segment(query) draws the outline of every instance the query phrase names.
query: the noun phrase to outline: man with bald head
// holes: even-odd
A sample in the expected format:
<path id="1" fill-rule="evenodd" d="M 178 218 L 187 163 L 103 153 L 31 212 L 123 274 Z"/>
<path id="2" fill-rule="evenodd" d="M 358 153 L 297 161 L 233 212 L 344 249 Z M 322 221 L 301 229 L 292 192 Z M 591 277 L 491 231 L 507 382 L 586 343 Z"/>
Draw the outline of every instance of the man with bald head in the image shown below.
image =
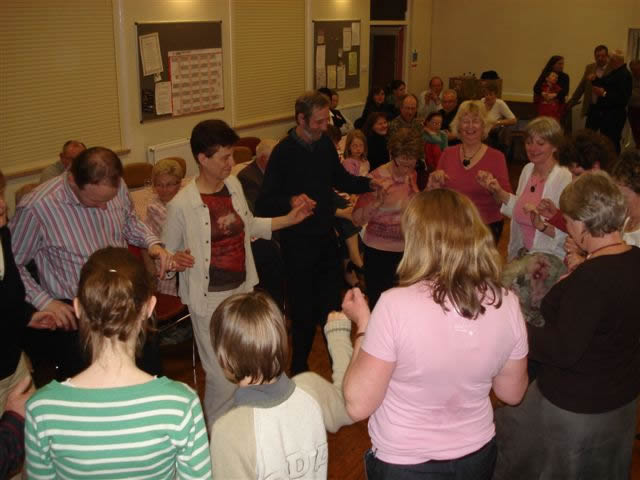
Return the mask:
<path id="1" fill-rule="evenodd" d="M 400 115 L 393 119 L 389 124 L 388 135 L 389 138 L 400 129 L 405 128 L 416 131 L 420 135 L 422 134 L 423 128 L 422 122 L 417 119 L 417 108 L 418 102 L 416 96 L 412 94 L 408 94 L 400 101 Z"/>
<path id="2" fill-rule="evenodd" d="M 83 151 L 86 150 L 85 144 L 76 140 L 69 140 L 63 144 L 62 150 L 59 154 L 59 160 L 42 171 L 40 177 L 40 183 L 44 183 L 52 178 L 56 177 L 69 169 L 74 158 Z"/>

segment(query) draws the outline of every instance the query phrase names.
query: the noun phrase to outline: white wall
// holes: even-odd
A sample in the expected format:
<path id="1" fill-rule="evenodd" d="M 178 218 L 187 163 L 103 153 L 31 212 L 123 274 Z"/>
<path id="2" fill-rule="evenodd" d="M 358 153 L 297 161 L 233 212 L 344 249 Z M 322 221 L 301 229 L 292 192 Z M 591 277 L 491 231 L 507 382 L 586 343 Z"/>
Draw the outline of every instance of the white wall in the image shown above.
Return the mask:
<path id="1" fill-rule="evenodd" d="M 626 49 L 628 28 L 640 27 L 640 0 L 567 0 L 563 1 L 541 0 L 534 2 L 527 0 L 459 0 L 455 2 L 443 0 L 433 0 L 433 30 L 431 48 L 432 55 L 431 72 L 447 78 L 471 71 L 477 75 L 486 70 L 496 70 L 503 79 L 503 96 L 515 100 L 531 100 L 533 85 L 549 57 L 557 54 L 565 57 L 565 72 L 570 75 L 572 92 L 579 82 L 586 64 L 593 61 L 593 48 L 598 44 L 605 44 L 610 48 Z"/>

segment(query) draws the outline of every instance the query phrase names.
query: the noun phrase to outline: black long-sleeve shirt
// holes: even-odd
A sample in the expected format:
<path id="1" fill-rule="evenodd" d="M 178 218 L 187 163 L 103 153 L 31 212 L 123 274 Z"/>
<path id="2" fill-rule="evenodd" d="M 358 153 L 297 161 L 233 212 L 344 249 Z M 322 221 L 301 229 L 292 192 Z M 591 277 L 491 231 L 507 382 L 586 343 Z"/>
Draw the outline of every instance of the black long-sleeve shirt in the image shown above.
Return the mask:
<path id="1" fill-rule="evenodd" d="M 329 138 L 324 135 L 317 141 L 308 145 L 296 135 L 294 130 L 273 149 L 267 166 L 261 192 L 256 205 L 256 211 L 259 216 L 277 216 L 284 215 L 290 211 L 291 207 L 290 201 L 293 196 L 305 194 L 316 202 L 314 213 L 302 222 L 286 229 L 282 233 L 283 238 L 292 235 L 324 235 L 332 231 L 335 210 L 332 199 L 332 191 L 334 187 L 340 191 L 350 193 L 362 193 L 370 191 L 368 178 L 354 176 L 348 173 L 341 164 L 335 147 Z"/>
<path id="2" fill-rule="evenodd" d="M 0 227 L 0 240 L 2 244 L 2 253 L 4 257 L 4 275 L 0 282 L 0 305 L 2 309 L 0 324 L 0 379 L 5 378 L 15 372 L 20 356 L 24 330 L 35 310 L 33 306 L 25 302 L 25 289 L 13 256 L 11 242 L 11 236 L 8 226 Z"/>
<path id="3" fill-rule="evenodd" d="M 619 67 L 600 78 L 593 79 L 592 85 L 602 87 L 606 92 L 606 96 L 601 96 L 597 98 L 596 107 L 604 109 L 622 109 L 626 108 L 632 93 L 632 76 L 625 64 Z"/>
<path id="4" fill-rule="evenodd" d="M 24 458 L 24 418 L 15 412 L 11 411 L 5 411 L 0 420 L 0 478 L 5 479 L 8 474 L 17 469 Z"/>
<path id="5" fill-rule="evenodd" d="M 555 285 L 543 299 L 541 311 L 545 320 L 545 327 L 529 327 L 529 357 L 541 363 L 538 375 L 538 385 L 544 397 L 560 408 L 578 413 L 601 413 L 621 407 L 636 398 L 640 392 L 640 283 L 637 276 L 640 271 L 640 248 L 633 247 L 627 252 L 615 255 L 606 255 L 587 260 L 565 279 Z"/>

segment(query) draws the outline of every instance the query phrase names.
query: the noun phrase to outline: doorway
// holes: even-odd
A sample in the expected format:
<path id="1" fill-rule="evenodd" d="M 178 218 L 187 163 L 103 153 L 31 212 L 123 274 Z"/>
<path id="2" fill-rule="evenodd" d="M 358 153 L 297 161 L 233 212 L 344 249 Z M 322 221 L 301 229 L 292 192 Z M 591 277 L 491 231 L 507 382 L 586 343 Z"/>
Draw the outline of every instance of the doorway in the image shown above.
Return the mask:
<path id="1" fill-rule="evenodd" d="M 390 84 L 393 79 L 402 79 L 403 73 L 404 45 L 404 38 L 405 26 L 372 26 L 370 29 L 370 65 L 369 90 L 373 85 L 378 86 L 385 87 Z"/>

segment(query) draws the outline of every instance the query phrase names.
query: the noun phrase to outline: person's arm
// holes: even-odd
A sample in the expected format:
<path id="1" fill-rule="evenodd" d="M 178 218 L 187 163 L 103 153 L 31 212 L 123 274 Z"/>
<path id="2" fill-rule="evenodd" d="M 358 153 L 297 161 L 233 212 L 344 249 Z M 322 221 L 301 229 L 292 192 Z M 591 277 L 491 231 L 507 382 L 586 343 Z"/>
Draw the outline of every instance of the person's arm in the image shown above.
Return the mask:
<path id="1" fill-rule="evenodd" d="M 527 363 L 527 357 L 519 359 L 508 359 L 498 375 L 493 379 L 492 384 L 493 391 L 500 400 L 509 405 L 517 405 L 522 399 L 527 389 L 528 384 Z"/>
<path id="2" fill-rule="evenodd" d="M 345 375 L 343 386 L 346 408 L 349 415 L 355 422 L 367 418 L 381 405 L 395 367 L 395 361 L 386 361 L 372 355 L 361 349 L 364 335 L 368 327 L 370 314 L 368 306 L 362 292 L 356 288 L 347 292 L 343 302 L 343 312 L 358 326 L 357 330 L 352 358 Z M 367 334 L 374 335 L 384 335 L 385 325 Z M 388 342 L 394 341 L 390 335 L 386 335 L 384 340 Z M 383 308 L 379 303 L 375 312 L 381 312 Z M 380 321 L 384 321 L 382 313 Z"/>
<path id="3" fill-rule="evenodd" d="M 164 244 L 168 251 L 174 253 L 190 247 L 191 246 L 185 245 L 185 232 L 187 228 L 183 212 L 179 205 L 174 202 L 169 202 L 167 209 L 167 219 L 163 228 L 161 236 L 162 242 Z"/>
<path id="4" fill-rule="evenodd" d="M 190 407 L 182 424 L 182 431 L 178 433 L 179 438 L 177 443 L 181 446 L 176 457 L 176 468 L 177 478 L 210 478 L 212 473 L 212 466 L 209 445 L 203 412 L 198 398 L 196 394 L 191 402 Z"/>
<path id="5" fill-rule="evenodd" d="M 565 218 L 561 210 L 557 210 L 555 214 L 547 220 L 548 223 L 563 232 L 567 233 L 567 227 Z"/>
<path id="6" fill-rule="evenodd" d="M 29 262 L 34 259 L 40 249 L 45 248 L 43 240 L 43 226 L 31 206 L 19 206 L 15 214 L 10 223 L 12 246 L 13 255 L 23 283 L 25 287 L 27 301 L 33 305 L 39 310 L 44 309 L 53 299 L 30 274 L 26 267 Z"/>
<path id="7" fill-rule="evenodd" d="M 606 308 L 602 303 L 602 298 L 599 294 L 600 288 L 595 280 L 581 270 L 585 266 L 581 266 L 568 277 L 555 285 L 549 292 L 543 301 L 541 311 L 545 320 L 545 327 L 535 327 L 529 326 L 528 332 L 529 336 L 530 356 L 534 360 L 561 368 L 568 368 L 575 364 L 583 355 L 593 337 L 597 325 L 601 317 L 606 314 Z"/>
<path id="8" fill-rule="evenodd" d="M 217 420 L 211 427 L 210 453 L 213 467 L 212 471 L 214 480 L 245 479 L 257 478 L 256 455 L 256 439 L 254 423 L 253 408 L 244 406 L 232 410 Z"/>
<path id="9" fill-rule="evenodd" d="M 383 202 L 383 198 L 382 195 L 376 195 L 376 193 L 371 192 L 359 196 L 353 208 L 351 216 L 352 218 L 352 222 L 357 226 L 362 226 L 368 223 L 373 214 L 379 209 Z"/>
<path id="10" fill-rule="evenodd" d="M 506 103 L 500 99 L 495 100 L 500 101 L 499 106 L 500 114 L 502 118 L 496 123 L 496 126 L 509 126 L 517 124 L 517 119 Z"/>
<path id="11" fill-rule="evenodd" d="M 46 478 L 56 478 L 56 471 L 50 456 L 50 449 L 42 443 L 47 441 L 41 438 L 37 422 L 27 409 L 25 421 L 25 470 L 27 474 L 27 478 L 41 479 Z"/>
<path id="12" fill-rule="evenodd" d="M 632 80 L 630 75 L 625 76 L 618 73 L 617 71 L 614 76 L 611 72 L 608 77 L 602 77 L 602 87 L 604 90 L 603 97 L 599 102 L 605 106 L 616 107 L 625 107 L 627 104 L 631 95 L 632 89 Z"/>

